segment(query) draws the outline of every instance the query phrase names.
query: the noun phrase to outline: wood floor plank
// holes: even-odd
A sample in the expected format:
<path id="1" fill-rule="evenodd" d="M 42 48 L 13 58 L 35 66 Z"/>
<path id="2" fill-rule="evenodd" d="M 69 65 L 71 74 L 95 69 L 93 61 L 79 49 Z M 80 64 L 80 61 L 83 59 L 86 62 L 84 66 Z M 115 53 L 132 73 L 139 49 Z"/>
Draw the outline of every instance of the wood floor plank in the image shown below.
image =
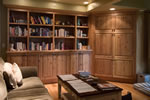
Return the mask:
<path id="1" fill-rule="evenodd" d="M 125 95 L 128 91 L 132 93 L 132 96 L 133 100 L 150 100 L 150 96 L 148 96 L 138 91 L 133 88 L 133 84 L 122 83 L 114 82 L 109 82 L 111 83 L 117 86 L 118 86 L 123 89 L 122 94 L 123 95 Z M 50 94 L 53 98 L 55 100 L 59 100 L 58 97 L 58 87 L 57 83 L 53 84 L 46 84 L 45 86 L 48 90 Z M 65 93 L 66 92 L 65 89 L 62 88 L 62 93 Z"/>

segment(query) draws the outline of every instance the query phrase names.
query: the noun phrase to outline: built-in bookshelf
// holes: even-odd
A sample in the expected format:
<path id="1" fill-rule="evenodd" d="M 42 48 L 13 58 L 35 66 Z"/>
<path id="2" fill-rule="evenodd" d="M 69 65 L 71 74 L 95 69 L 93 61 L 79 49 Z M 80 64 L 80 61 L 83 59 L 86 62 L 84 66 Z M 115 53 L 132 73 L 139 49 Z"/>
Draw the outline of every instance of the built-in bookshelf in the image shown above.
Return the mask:
<path id="1" fill-rule="evenodd" d="M 88 44 L 89 38 L 88 39 L 89 32 L 88 21 L 88 17 L 87 15 L 67 14 L 51 12 L 43 12 L 28 10 L 13 9 L 9 9 L 8 12 L 8 51 L 18 52 L 21 51 L 47 51 L 51 50 L 52 51 L 56 51 L 61 50 L 59 51 L 76 50 L 88 50 L 89 48 L 89 42 Z"/>

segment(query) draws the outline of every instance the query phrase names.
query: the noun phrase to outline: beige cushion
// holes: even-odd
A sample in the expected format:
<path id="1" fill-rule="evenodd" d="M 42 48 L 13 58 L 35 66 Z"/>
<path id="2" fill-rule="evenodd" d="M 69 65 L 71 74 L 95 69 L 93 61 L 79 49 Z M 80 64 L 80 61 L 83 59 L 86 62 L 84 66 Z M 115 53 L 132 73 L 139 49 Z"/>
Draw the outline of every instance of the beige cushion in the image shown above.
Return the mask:
<path id="1" fill-rule="evenodd" d="M 12 64 L 6 62 L 5 64 L 4 62 L 4 66 L 2 67 L 4 67 L 4 71 L 8 74 L 10 84 L 11 84 L 13 88 L 16 88 L 17 87 L 17 83 L 14 75 L 12 69 Z"/>
<path id="2" fill-rule="evenodd" d="M 0 74 L 0 100 L 5 100 L 7 97 L 7 90 L 5 82 L 3 79 L 3 75 L 1 71 Z"/>
<path id="3" fill-rule="evenodd" d="M 49 94 L 46 88 L 31 88 L 33 89 L 29 89 L 18 91 L 20 90 L 16 91 L 13 91 L 13 90 L 8 93 L 8 100 L 53 100 Z"/>
<path id="4" fill-rule="evenodd" d="M 13 63 L 12 68 L 16 82 L 18 83 L 16 84 L 22 85 L 22 81 L 23 77 L 20 69 L 16 63 Z"/>
<path id="5" fill-rule="evenodd" d="M 4 62 L 2 58 L 0 56 L 0 100 L 5 100 L 7 97 L 7 90 L 5 82 L 3 78 L 3 71 L 4 69 L 3 68 Z"/>
<path id="6" fill-rule="evenodd" d="M 3 68 L 4 62 L 2 58 L 0 56 L 0 72 L 3 72 Z"/>
<path id="7" fill-rule="evenodd" d="M 44 88 L 44 86 L 40 79 L 37 77 L 30 77 L 28 78 L 24 78 L 23 81 L 23 85 L 15 89 L 13 89 L 13 91 L 17 91 L 20 90 L 18 91 L 23 90 L 36 88 Z"/>

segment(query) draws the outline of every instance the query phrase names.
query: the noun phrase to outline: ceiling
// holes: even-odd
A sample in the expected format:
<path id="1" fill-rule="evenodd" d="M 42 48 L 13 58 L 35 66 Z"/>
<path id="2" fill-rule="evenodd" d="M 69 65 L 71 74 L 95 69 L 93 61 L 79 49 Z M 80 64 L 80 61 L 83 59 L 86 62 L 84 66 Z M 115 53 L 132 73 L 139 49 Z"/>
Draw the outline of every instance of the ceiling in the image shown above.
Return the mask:
<path id="1" fill-rule="evenodd" d="M 88 1 L 90 3 L 96 1 L 94 0 L 43 0 L 41 1 L 46 1 L 55 2 L 62 3 L 71 4 L 84 5 L 83 2 Z M 99 0 L 102 1 L 104 0 Z"/>
<path id="2" fill-rule="evenodd" d="M 33 7 L 44 8 L 60 10 L 68 10 L 72 11 L 87 12 L 92 12 L 105 11 L 109 11 L 109 8 L 113 7 L 117 9 L 117 10 L 121 10 L 140 9 L 146 8 L 147 9 L 149 8 L 150 10 L 149 2 L 150 4 L 150 0 L 3 0 L 3 4 L 8 5 L 12 5 L 16 6 L 17 5 L 22 6 Z M 87 5 L 83 4 L 83 2 L 84 2 L 87 1 L 90 3 Z"/>

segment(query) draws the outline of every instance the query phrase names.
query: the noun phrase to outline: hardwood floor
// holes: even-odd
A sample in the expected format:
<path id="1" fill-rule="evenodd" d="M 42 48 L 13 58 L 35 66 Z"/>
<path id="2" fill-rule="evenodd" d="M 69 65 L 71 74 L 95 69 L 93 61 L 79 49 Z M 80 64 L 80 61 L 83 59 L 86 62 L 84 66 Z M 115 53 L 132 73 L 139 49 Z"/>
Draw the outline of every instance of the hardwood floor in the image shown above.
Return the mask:
<path id="1" fill-rule="evenodd" d="M 132 95 L 133 100 L 150 100 L 150 97 L 146 95 L 145 95 L 142 93 L 134 89 L 132 84 L 123 83 L 113 82 L 109 82 L 111 83 L 117 86 L 118 86 L 123 89 L 122 94 L 123 95 L 127 93 L 127 91 L 129 91 L 133 94 Z M 53 84 L 46 84 L 45 87 L 46 87 L 53 98 L 54 100 L 58 100 L 58 87 L 57 83 Z M 66 92 L 65 89 L 62 88 L 62 91 L 63 93 Z"/>

